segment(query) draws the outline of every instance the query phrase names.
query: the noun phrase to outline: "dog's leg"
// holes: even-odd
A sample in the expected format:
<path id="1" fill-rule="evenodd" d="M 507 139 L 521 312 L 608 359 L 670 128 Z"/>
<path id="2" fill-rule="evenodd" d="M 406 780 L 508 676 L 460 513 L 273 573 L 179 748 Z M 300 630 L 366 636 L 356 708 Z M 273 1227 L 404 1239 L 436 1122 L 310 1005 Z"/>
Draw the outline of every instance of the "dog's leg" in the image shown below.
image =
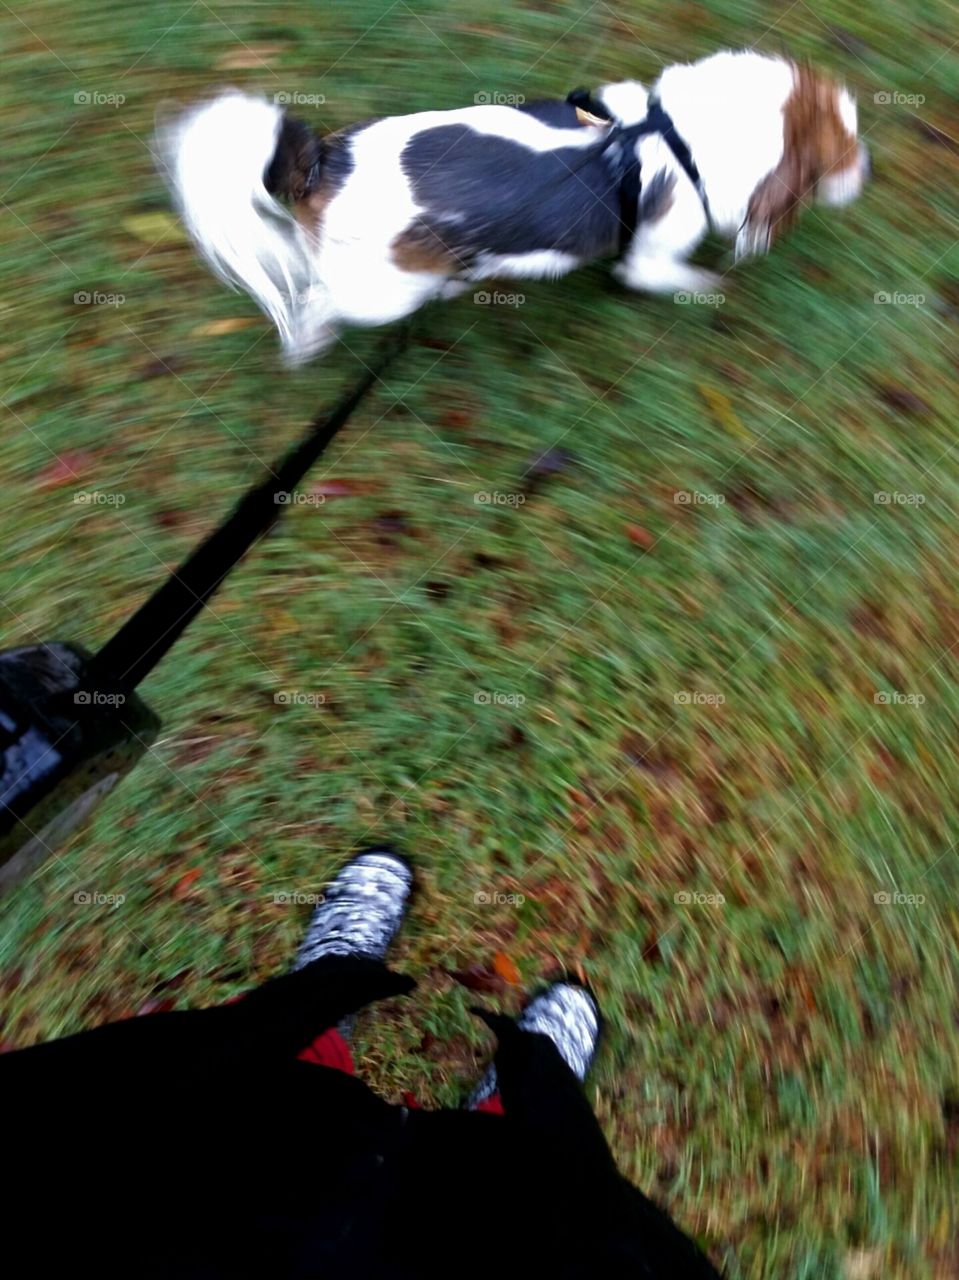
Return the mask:
<path id="1" fill-rule="evenodd" d="M 306 293 L 297 298 L 294 316 L 293 342 L 288 351 L 288 359 L 291 364 L 300 364 L 323 353 L 336 341 L 340 319 L 336 312 L 327 289 L 321 283 L 314 283 Z"/>
<path id="2" fill-rule="evenodd" d="M 715 273 L 690 265 L 681 259 L 653 254 L 647 256 L 630 254 L 628 258 L 614 267 L 613 272 L 616 279 L 627 288 L 654 293 L 697 292 L 713 292 L 721 281 L 721 277 Z"/>
<path id="3" fill-rule="evenodd" d="M 685 260 L 702 239 L 708 228 L 706 216 L 698 196 L 690 183 L 685 179 L 680 183 L 669 187 L 656 213 L 640 222 L 624 258 L 614 269 L 614 277 L 627 288 L 657 293 L 692 292 L 715 290 L 720 278 L 712 273 L 690 265 Z"/>

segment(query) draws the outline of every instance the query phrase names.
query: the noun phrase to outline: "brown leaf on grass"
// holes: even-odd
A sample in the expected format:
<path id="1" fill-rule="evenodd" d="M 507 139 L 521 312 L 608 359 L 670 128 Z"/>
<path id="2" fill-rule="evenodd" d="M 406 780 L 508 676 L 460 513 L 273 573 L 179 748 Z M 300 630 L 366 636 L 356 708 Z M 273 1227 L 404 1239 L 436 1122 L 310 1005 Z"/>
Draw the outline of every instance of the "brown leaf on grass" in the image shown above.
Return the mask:
<path id="1" fill-rule="evenodd" d="M 697 384 L 697 389 L 710 411 L 720 424 L 733 434 L 744 439 L 752 439 L 752 435 L 742 423 L 734 411 L 730 399 L 722 392 L 705 384 Z"/>
<path id="2" fill-rule="evenodd" d="M 270 64 L 278 55 L 284 51 L 285 46 L 280 44 L 258 43 L 260 44 L 246 44 L 219 57 L 214 64 L 218 69 L 227 70 L 255 68 Z"/>
<path id="3" fill-rule="evenodd" d="M 507 983 L 514 986 L 521 985 L 521 975 L 514 961 L 502 951 L 497 951 L 493 958 L 493 967 L 496 973 Z"/>
<path id="4" fill-rule="evenodd" d="M 221 336 L 253 327 L 259 323 L 255 317 L 227 317 L 205 323 L 192 330 L 192 336 Z"/>
<path id="5" fill-rule="evenodd" d="M 148 999 L 139 1006 L 136 1010 L 134 1016 L 138 1017 L 163 1012 L 172 1011 L 176 1006 L 177 1000 L 171 996 L 166 998 L 154 998 Z"/>
<path id="6" fill-rule="evenodd" d="M 168 375 L 174 375 L 186 366 L 187 362 L 183 356 L 175 354 L 169 354 L 146 360 L 140 367 L 140 377 L 145 378 L 150 378 Z"/>
<path id="7" fill-rule="evenodd" d="M 505 989 L 506 983 L 502 976 L 497 972 L 488 970 L 474 963 L 464 970 L 445 970 L 449 977 L 468 990 L 486 993 L 500 993 Z"/>
<path id="8" fill-rule="evenodd" d="M 468 412 L 462 409 L 449 409 L 440 416 L 440 422 L 442 426 L 455 430 L 467 428 L 473 425 L 473 418 Z"/>
<path id="9" fill-rule="evenodd" d="M 846 1280 L 869 1280 L 882 1274 L 884 1259 L 884 1250 L 878 1246 L 870 1249 L 856 1249 L 846 1254 L 844 1273 Z"/>
<path id="10" fill-rule="evenodd" d="M 646 939 L 643 947 L 642 956 L 642 960 L 652 965 L 660 964 L 663 959 L 658 936 L 654 931 L 649 934 Z"/>
<path id="11" fill-rule="evenodd" d="M 310 494 L 326 498 L 360 496 L 376 492 L 376 486 L 371 483 L 365 483 L 345 478 L 325 478 L 312 485 L 309 490 Z"/>
<path id="12" fill-rule="evenodd" d="M 82 477 L 83 473 L 88 472 L 94 463 L 93 454 L 80 450 L 68 450 L 60 454 L 47 466 L 37 474 L 37 485 L 42 488 L 53 488 L 77 483 Z"/>
<path id="13" fill-rule="evenodd" d="M 954 152 L 959 152 L 959 145 L 946 129 L 940 127 L 928 120 L 918 116 L 912 116 L 914 126 L 923 137 L 934 144 L 942 146 Z"/>
<path id="14" fill-rule="evenodd" d="M 876 387 L 877 392 L 882 400 L 891 408 L 897 412 L 907 415 L 916 416 L 928 416 L 931 412 L 930 406 L 917 393 L 910 389 L 897 384 L 883 383 Z"/>
<path id="15" fill-rule="evenodd" d="M 589 811 L 594 807 L 590 797 L 578 789 L 570 787 L 567 791 L 568 798 L 571 806 L 570 821 L 573 827 L 578 833 L 582 834 L 589 830 Z"/>
<path id="16" fill-rule="evenodd" d="M 172 895 L 174 899 L 181 900 L 188 895 L 192 886 L 202 873 L 202 868 L 192 868 L 181 876 L 172 890 Z"/>

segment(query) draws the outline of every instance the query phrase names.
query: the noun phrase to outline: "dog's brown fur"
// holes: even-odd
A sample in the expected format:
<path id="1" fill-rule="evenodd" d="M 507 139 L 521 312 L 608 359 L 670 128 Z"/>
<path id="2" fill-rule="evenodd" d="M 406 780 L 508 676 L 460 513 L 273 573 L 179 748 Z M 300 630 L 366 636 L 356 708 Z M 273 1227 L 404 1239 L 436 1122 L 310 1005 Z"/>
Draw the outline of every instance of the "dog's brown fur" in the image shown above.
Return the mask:
<path id="1" fill-rule="evenodd" d="M 442 274 L 454 274 L 462 268 L 463 264 L 454 252 L 443 241 L 435 230 L 422 223 L 414 223 L 395 238 L 391 246 L 391 260 L 399 269 L 409 272 L 428 272 Z"/>
<path id="2" fill-rule="evenodd" d="M 782 159 L 776 169 L 761 182 L 752 195 L 747 212 L 746 226 L 752 229 L 750 238 L 764 241 L 768 247 L 792 224 L 801 206 L 821 179 L 857 163 L 857 141 L 844 127 L 839 108 L 839 85 L 803 64 L 795 64 L 795 87 L 784 107 L 784 146 Z"/>

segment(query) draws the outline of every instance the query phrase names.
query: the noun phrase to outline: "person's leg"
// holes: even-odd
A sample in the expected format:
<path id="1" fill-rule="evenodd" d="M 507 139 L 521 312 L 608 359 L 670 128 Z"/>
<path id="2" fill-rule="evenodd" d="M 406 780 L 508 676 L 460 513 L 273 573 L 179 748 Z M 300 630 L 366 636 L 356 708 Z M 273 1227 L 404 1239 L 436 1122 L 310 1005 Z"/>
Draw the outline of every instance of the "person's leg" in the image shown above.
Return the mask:
<path id="1" fill-rule="evenodd" d="M 553 1043 L 564 1060 L 580 1081 L 585 1080 L 595 1058 L 601 1030 L 601 1018 L 597 1001 L 587 989 L 573 983 L 558 981 L 528 1001 L 516 1023 L 520 1029 L 546 1035 Z M 491 1064 L 483 1078 L 471 1094 L 466 1104 L 469 1109 L 502 1114 L 503 1110 L 498 1091 L 496 1068 Z"/>
<path id="2" fill-rule="evenodd" d="M 413 882 L 412 872 L 406 861 L 388 849 L 373 849 L 357 855 L 340 870 L 326 891 L 324 899 L 315 909 L 291 968 L 296 970 L 329 955 L 360 955 L 382 960 L 402 923 Z M 302 1060 L 354 1074 L 354 1065 L 348 1041 L 352 1020 L 335 1027 L 327 1029 L 297 1056 Z"/>

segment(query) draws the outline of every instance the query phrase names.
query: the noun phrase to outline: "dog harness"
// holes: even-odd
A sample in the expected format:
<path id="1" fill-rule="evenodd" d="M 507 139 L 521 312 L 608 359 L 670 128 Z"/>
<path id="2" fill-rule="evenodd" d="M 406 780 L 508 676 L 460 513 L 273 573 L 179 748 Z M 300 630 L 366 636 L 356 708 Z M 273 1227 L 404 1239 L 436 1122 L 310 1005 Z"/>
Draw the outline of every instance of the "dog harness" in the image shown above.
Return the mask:
<path id="1" fill-rule="evenodd" d="M 631 242 L 637 226 L 641 188 L 641 166 L 636 145 L 640 138 L 653 134 L 660 135 L 697 191 L 707 218 L 711 222 L 709 204 L 702 178 L 688 145 L 677 130 L 670 116 L 655 96 L 648 97 L 646 116 L 634 125 L 620 125 L 601 101 L 593 98 L 589 90 L 580 88 L 571 91 L 567 96 L 567 102 L 576 108 L 578 118 L 583 124 L 610 125 L 605 143 L 607 147 L 617 146 L 615 162 L 619 166 L 620 253 L 624 252 Z"/>

